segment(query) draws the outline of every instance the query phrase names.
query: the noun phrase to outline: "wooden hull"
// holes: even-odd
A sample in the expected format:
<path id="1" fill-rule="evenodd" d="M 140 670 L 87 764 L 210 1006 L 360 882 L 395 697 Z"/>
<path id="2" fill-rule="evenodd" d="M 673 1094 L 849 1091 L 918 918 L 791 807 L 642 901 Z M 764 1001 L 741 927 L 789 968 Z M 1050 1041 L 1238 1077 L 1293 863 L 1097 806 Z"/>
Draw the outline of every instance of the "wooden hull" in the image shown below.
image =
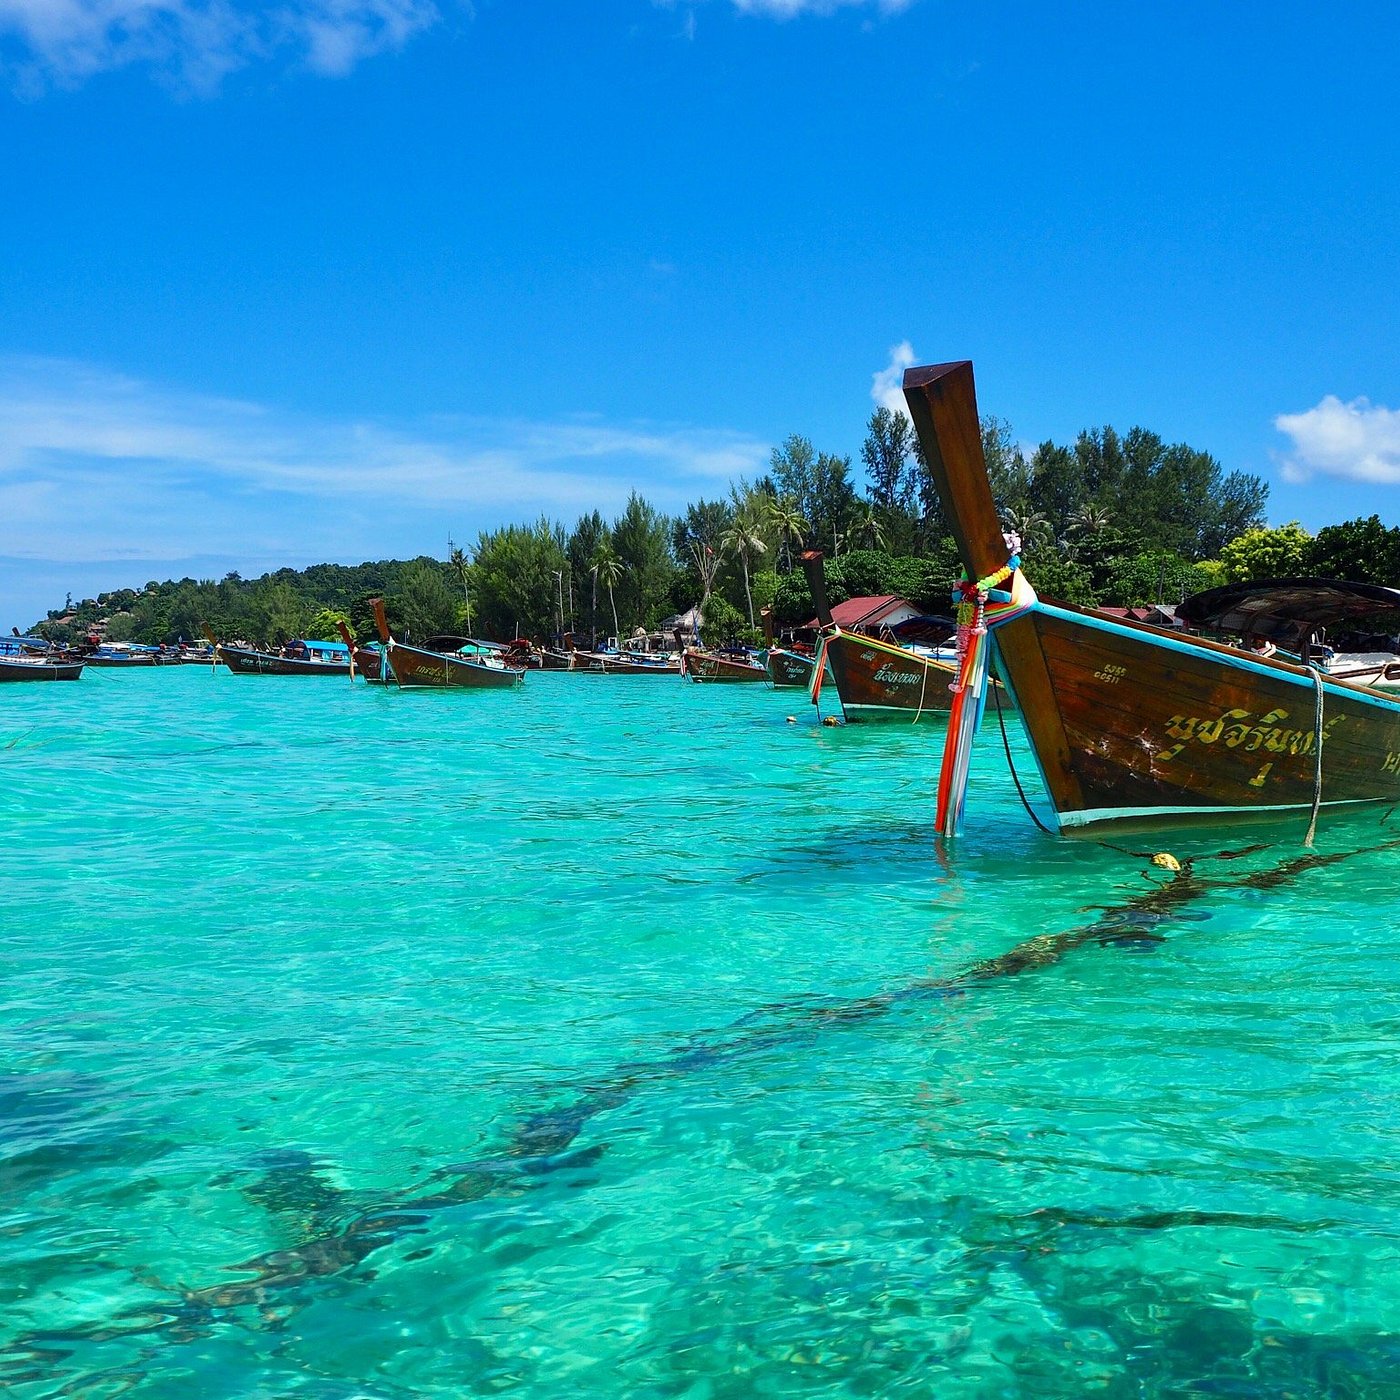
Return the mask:
<path id="1" fill-rule="evenodd" d="M 997 668 L 1019 703 L 1031 745 L 1062 832 L 1115 825 L 1154 828 L 1181 823 L 1306 817 L 1313 806 L 1392 804 L 1400 800 L 1400 701 L 1275 658 L 1261 658 L 1221 644 L 1039 601 L 1021 574 L 1000 585 L 1006 611 L 991 631 Z M 1010 551 L 1001 530 L 983 461 L 971 364 L 962 362 L 907 371 L 904 393 L 968 576 L 990 580 L 1007 565 Z"/>
<path id="2" fill-rule="evenodd" d="M 823 652 L 847 722 L 852 723 L 884 719 L 900 720 L 906 723 L 946 716 L 952 697 L 949 687 L 955 676 L 952 665 L 864 636 L 838 631 L 824 638 Z"/>
<path id="3" fill-rule="evenodd" d="M 1001 666 L 1012 687 L 1042 697 L 1025 711 L 1026 726 L 1062 830 L 1114 823 L 1148 827 L 1183 817 L 1208 821 L 1307 814 L 1311 808 L 1318 770 L 1316 734 L 1321 703 L 1321 805 L 1400 802 L 1400 701 L 1358 686 L 1321 678 L 1300 665 L 1249 656 L 1228 647 L 1040 603 L 1033 611 L 995 633 Z"/>
<path id="4" fill-rule="evenodd" d="M 45 660 L 27 661 L 14 658 L 0 658 L 0 682 L 14 681 L 19 682 L 78 680 L 85 666 L 82 661 L 65 661 L 57 662 Z"/>
<path id="5" fill-rule="evenodd" d="M 390 641 L 388 653 L 390 667 L 399 686 L 406 688 L 508 688 L 520 683 L 524 674 L 524 669 L 492 666 L 460 655 L 429 652 Z"/>
<path id="6" fill-rule="evenodd" d="M 392 683 L 393 676 L 384 661 L 383 653 L 369 648 L 357 647 L 354 654 L 355 673 L 371 684 Z"/>
<path id="7" fill-rule="evenodd" d="M 345 679 L 349 674 L 349 663 L 304 661 L 249 649 L 230 647 L 222 644 L 216 649 L 217 658 L 237 674 L 316 676 L 338 676 Z"/>
<path id="8" fill-rule="evenodd" d="M 769 648 L 767 660 L 768 677 L 775 688 L 808 688 L 811 682 L 814 662 L 813 657 L 781 648 Z"/>
<path id="9" fill-rule="evenodd" d="M 692 648 L 687 648 L 684 654 L 683 673 L 696 682 L 742 683 L 749 682 L 768 683 L 767 667 Z"/>
<path id="10" fill-rule="evenodd" d="M 157 658 L 151 654 L 143 654 L 135 657 L 113 657 L 89 656 L 85 658 L 85 666 L 115 669 L 148 669 L 158 664 Z"/>
<path id="11" fill-rule="evenodd" d="M 543 650 L 538 653 L 540 668 L 546 671 L 568 671 L 574 669 L 573 653 L 559 652 L 548 650 Z"/>
<path id="12" fill-rule="evenodd" d="M 603 654 L 579 654 L 579 664 L 576 669 L 596 674 L 674 676 L 680 674 L 679 662 L 649 662 Z"/>

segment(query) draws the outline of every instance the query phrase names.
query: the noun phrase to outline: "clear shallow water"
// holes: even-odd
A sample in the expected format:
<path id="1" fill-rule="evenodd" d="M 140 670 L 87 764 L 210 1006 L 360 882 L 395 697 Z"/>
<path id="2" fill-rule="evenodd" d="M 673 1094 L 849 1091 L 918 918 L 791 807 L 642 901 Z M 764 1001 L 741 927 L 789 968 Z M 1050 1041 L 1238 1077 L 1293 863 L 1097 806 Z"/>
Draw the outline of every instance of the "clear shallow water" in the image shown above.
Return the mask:
<path id="1" fill-rule="evenodd" d="M 979 747 L 967 838 L 940 857 L 928 836 L 941 729 L 814 726 L 802 695 L 651 679 L 531 675 L 519 694 L 397 695 L 332 681 L 235 677 L 185 669 L 0 690 L 6 954 L 0 993 L 0 1378 L 16 1396 L 535 1396 L 1396 1394 L 1400 1364 L 1400 975 L 1390 945 L 1400 853 L 1347 854 L 1400 833 L 1373 820 L 1325 821 L 1317 853 L 1348 858 L 1298 866 L 1298 833 L 1197 835 L 1169 845 L 1180 857 L 1274 841 L 1237 861 L 1201 860 L 1174 898 L 1151 897 L 1170 878 L 1120 850 L 1043 838 L 1019 809 L 993 728 Z M 989 961 L 1040 935 L 1022 971 Z"/>

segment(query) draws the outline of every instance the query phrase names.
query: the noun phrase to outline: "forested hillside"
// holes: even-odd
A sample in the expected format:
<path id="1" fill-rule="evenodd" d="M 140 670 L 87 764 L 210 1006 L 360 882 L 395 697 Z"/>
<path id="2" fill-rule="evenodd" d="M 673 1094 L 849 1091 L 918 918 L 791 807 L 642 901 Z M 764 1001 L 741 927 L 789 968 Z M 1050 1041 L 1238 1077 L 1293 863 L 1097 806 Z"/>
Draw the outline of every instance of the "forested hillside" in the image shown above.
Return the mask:
<path id="1" fill-rule="evenodd" d="M 547 518 L 490 529 L 449 557 L 284 569 L 253 579 L 157 581 L 55 608 L 33 630 L 61 641 L 101 632 L 110 639 L 165 642 L 199 637 L 206 626 L 221 638 L 275 643 L 297 635 L 332 636 L 341 617 L 362 637 L 373 631 L 368 599 L 383 595 L 397 631 L 419 636 L 453 629 L 496 638 L 629 633 L 701 603 L 710 637 L 752 634 L 760 607 L 771 604 L 781 623 L 802 623 L 812 606 L 796 557 L 804 547 L 825 551 L 832 602 L 860 593 L 901 593 L 927 609 L 945 611 L 958 568 L 939 503 L 908 420 L 881 407 L 870 418 L 861 452 L 864 482 L 858 484 L 850 457 L 823 452 L 796 434 L 772 452 L 768 472 L 757 481 L 736 480 L 723 500 L 698 500 L 670 519 L 635 492 L 617 519 L 586 513 L 571 528 Z M 1006 526 L 1021 535 L 1025 571 L 1042 594 L 1071 602 L 1124 606 L 1178 598 L 1228 580 L 1305 573 L 1381 582 L 1400 581 L 1400 531 L 1372 518 L 1331 526 L 1312 537 L 1295 524 L 1265 528 L 1266 485 L 1256 476 L 1225 470 L 1211 454 L 1136 427 L 1123 435 L 1108 427 L 1084 430 L 1072 445 L 1044 442 L 1027 456 L 1007 423 L 991 417 L 982 426 L 993 490 Z"/>

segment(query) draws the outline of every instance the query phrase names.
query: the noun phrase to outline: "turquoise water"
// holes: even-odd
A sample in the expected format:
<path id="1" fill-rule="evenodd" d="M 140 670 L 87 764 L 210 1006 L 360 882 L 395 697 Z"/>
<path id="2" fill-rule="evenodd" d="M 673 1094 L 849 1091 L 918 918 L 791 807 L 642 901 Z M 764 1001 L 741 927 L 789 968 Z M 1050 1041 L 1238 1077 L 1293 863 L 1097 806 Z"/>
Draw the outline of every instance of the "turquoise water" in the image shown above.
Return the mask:
<path id="1" fill-rule="evenodd" d="M 0 1381 L 21 1397 L 784 1396 L 1396 1396 L 1400 1380 L 1400 979 L 1390 933 L 1400 855 L 1369 848 L 1400 833 L 1372 819 L 1324 822 L 1314 862 L 1290 832 L 1234 860 L 1200 859 L 1181 883 L 1131 853 L 1041 836 L 1019 808 L 994 727 L 981 735 L 966 838 L 940 854 L 929 836 L 941 729 L 814 726 L 802 694 L 658 679 L 531 675 L 519 693 L 398 694 L 322 679 L 242 678 L 187 668 L 0 689 L 6 948 L 0 1022 Z M 1238 834 L 1167 842 L 1183 859 L 1261 840 Z"/>

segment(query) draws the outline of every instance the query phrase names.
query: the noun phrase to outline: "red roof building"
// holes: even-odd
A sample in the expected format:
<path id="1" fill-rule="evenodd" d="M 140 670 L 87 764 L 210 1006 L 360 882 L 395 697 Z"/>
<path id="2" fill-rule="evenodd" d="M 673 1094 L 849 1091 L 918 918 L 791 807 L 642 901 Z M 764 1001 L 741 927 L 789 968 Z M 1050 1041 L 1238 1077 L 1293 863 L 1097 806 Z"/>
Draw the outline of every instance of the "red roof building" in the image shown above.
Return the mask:
<path id="1" fill-rule="evenodd" d="M 832 607 L 833 621 L 844 630 L 873 629 L 883 625 L 891 626 L 911 617 L 920 616 L 920 610 L 898 595 L 857 596 Z M 806 625 L 814 629 L 819 625 L 815 617 Z"/>

